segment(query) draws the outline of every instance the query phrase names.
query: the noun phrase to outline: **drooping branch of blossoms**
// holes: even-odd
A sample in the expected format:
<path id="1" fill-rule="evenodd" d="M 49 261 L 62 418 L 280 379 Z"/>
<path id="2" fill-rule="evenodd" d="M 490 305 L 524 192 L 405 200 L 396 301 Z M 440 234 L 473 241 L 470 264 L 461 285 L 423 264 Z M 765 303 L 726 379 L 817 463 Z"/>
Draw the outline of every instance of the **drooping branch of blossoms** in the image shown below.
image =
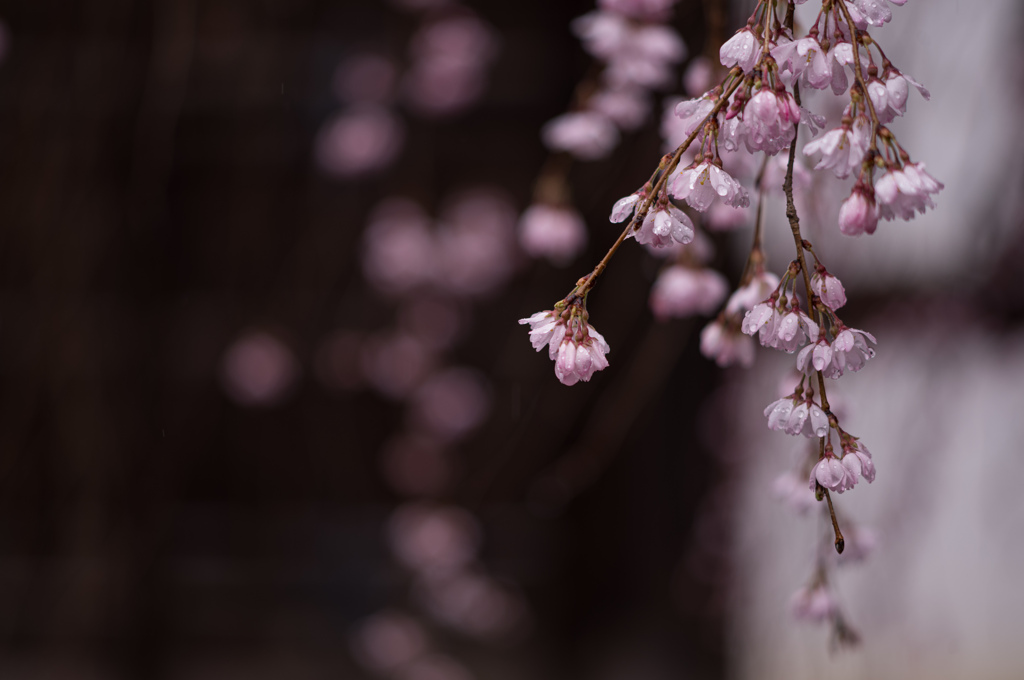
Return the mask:
<path id="1" fill-rule="evenodd" d="M 721 46 L 719 60 L 729 71 L 722 81 L 699 98 L 681 102 L 675 110 L 686 139 L 664 158 L 641 189 L 613 204 L 611 222 L 630 220 L 604 257 L 554 308 L 519 321 L 530 324 L 532 344 L 538 351 L 547 345 L 558 379 L 569 386 L 607 367 L 608 342 L 589 324 L 586 299 L 617 250 L 628 237 L 654 248 L 692 244 L 700 231 L 683 207 L 704 214 L 713 204 L 745 209 L 750 201 L 741 170 L 728 171 L 739 156 L 763 154 L 755 187 L 759 197 L 753 244 L 739 285 L 719 315 L 701 333 L 701 352 L 722 366 L 753 363 L 752 337 L 756 335 L 761 345 L 796 355 L 797 382 L 791 393 L 769 404 L 764 412 L 769 429 L 818 440 L 805 471 L 804 496 L 826 501 L 837 553 L 843 553 L 853 534 L 844 537 L 832 497 L 876 476 L 872 454 L 858 438 L 845 430 L 828 396 L 827 382 L 864 367 L 874 355 L 875 337 L 869 332 L 848 327 L 836 312 L 846 304 L 846 291 L 802 233 L 794 193 L 799 125 L 806 125 L 816 137 L 802 146 L 803 156 L 818 158 L 814 170 L 829 170 L 840 180 L 856 173 L 853 188 L 839 209 L 839 232 L 850 236 L 875 233 L 879 220 L 910 219 L 934 206 L 932 196 L 944 187 L 915 162 L 885 124 L 906 113 L 910 84 L 928 99 L 925 88 L 895 68 L 868 30 L 892 19 L 889 3 L 901 6 L 907 0 L 822 0 L 816 19 L 802 35 L 795 30 L 794 7 L 808 0 L 760 0 L 743 28 Z M 796 253 L 780 277 L 768 272 L 761 246 L 764 194 L 770 172 L 781 165 L 768 160 L 786 151 L 784 191 L 788 221 Z M 826 119 L 801 106 L 800 89 L 826 90 L 847 100 L 838 128 L 826 129 Z M 830 621 L 838 639 L 848 641 L 856 637 L 834 603 L 805 618 Z M 823 590 L 827 582 L 826 566 L 820 566 L 808 592 Z M 692 162 L 681 162 L 694 144 Z"/>
<path id="2" fill-rule="evenodd" d="M 697 138 L 702 126 L 715 126 L 714 120 L 728 102 L 729 97 L 742 82 L 738 69 L 733 69 L 733 82 L 682 144 L 671 154 L 666 154 L 648 182 L 637 192 L 618 201 L 613 208 L 611 220 L 619 223 L 633 213 L 626 227 L 592 271 L 580 279 L 566 297 L 556 303 L 553 310 L 540 312 L 519 321 L 531 326 L 530 339 L 536 351 L 548 345 L 550 358 L 556 360 L 555 373 L 561 382 L 570 386 L 581 380 L 589 381 L 595 371 L 608 367 L 605 355 L 611 350 L 603 337 L 587 322 L 589 315 L 586 309 L 587 296 L 625 239 L 633 235 L 640 243 L 668 244 L 674 240 L 684 245 L 693 241 L 695 229 L 689 217 L 670 202 L 666 182 L 678 166 L 681 156 Z M 747 201 L 746 192 L 718 167 L 705 163 L 700 174 L 694 174 L 693 182 L 715 184 L 732 191 L 738 201 Z M 657 206 L 652 214 L 651 209 L 656 202 Z"/>

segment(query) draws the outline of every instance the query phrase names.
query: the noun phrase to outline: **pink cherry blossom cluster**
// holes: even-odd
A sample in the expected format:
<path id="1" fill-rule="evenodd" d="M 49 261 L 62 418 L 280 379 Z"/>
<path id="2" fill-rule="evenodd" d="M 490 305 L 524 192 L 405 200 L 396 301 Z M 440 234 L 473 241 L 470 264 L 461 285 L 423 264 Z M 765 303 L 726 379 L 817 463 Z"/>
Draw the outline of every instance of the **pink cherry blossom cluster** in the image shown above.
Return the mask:
<path id="1" fill-rule="evenodd" d="M 796 364 L 799 370 L 810 375 L 817 371 L 829 378 L 838 378 L 847 370 L 858 372 L 874 355 L 874 351 L 867 342 L 876 343 L 874 336 L 867 332 L 845 326 L 835 312 L 846 303 L 845 291 L 840 281 L 819 264 L 811 282 L 818 318 L 829 322 L 820 326 L 805 313 L 796 294 L 794 274 L 801 265 L 795 261 L 777 287 L 766 299 L 752 307 L 745 315 L 741 328 L 743 333 L 751 336 L 757 334 L 762 345 L 791 353 L 800 349 Z M 790 281 L 795 285 L 788 299 L 785 291 Z"/>
<path id="2" fill-rule="evenodd" d="M 709 121 L 705 120 L 723 91 L 716 87 L 698 99 L 682 102 L 675 108 L 685 135 L 703 126 L 730 152 L 744 147 L 749 152 L 780 153 L 795 138 L 797 125 L 804 122 L 812 131 L 824 125 L 826 119 L 796 105 L 795 85 L 813 89 L 831 89 L 834 94 L 850 97 L 839 126 L 802 146 L 805 156 L 819 156 L 815 169 L 828 169 L 841 179 L 856 171 L 857 181 L 849 198 L 841 206 L 839 228 L 846 235 L 874 233 L 879 219 L 908 219 L 934 205 L 931 196 L 943 188 L 920 163 L 914 163 L 885 124 L 906 113 L 909 89 L 912 84 L 927 99 L 931 96 L 922 85 L 893 66 L 880 47 L 867 33 L 867 25 L 881 25 L 892 17 L 883 0 L 825 3 L 806 36 L 796 37 L 774 12 L 764 11 L 762 2 L 749 22 L 720 48 L 721 64 L 734 68 L 729 77 L 742 79 L 724 110 Z M 878 53 L 882 71 L 876 63 L 874 51 Z"/>
<path id="3" fill-rule="evenodd" d="M 519 324 L 530 324 L 530 340 L 535 350 L 539 351 L 547 346 L 550 359 L 555 360 L 555 374 L 559 381 L 570 386 L 580 381 L 588 382 L 595 372 L 608 367 L 606 356 L 610 349 L 603 336 L 587 322 L 588 315 L 583 299 L 576 299 L 570 302 L 560 301 L 552 311 L 539 312 L 528 318 L 520 319 Z"/>
<path id="4" fill-rule="evenodd" d="M 848 302 L 843 284 L 826 268 L 802 231 L 793 187 L 810 184 L 810 173 L 797 159 L 797 149 L 819 170 L 853 182 L 851 192 L 839 207 L 838 230 L 845 235 L 874 234 L 879 220 L 910 219 L 934 206 L 933 198 L 944 186 L 913 160 L 886 124 L 906 114 L 911 85 L 927 100 L 928 90 L 893 65 L 868 30 L 892 19 L 890 4 L 902 5 L 906 0 L 822 0 L 817 16 L 805 31 L 796 31 L 795 8 L 808 0 L 759 0 L 747 23 L 721 46 L 718 59 L 727 71 L 721 81 L 700 96 L 678 102 L 664 130 L 673 143 L 646 183 L 613 205 L 609 221 L 626 225 L 604 258 L 555 308 L 519 321 L 531 325 L 531 341 L 537 350 L 547 345 L 559 379 L 566 384 L 588 379 L 607 365 L 608 346 L 586 321 L 585 299 L 625 239 L 674 254 L 651 289 L 651 308 L 658 318 L 713 313 L 726 298 L 725 278 L 706 267 L 706 227 L 743 221 L 714 215 L 756 207 L 754 242 L 738 285 L 719 313 L 701 332 L 701 352 L 722 366 L 753 364 L 756 337 L 762 346 L 795 355 L 796 388 L 764 409 L 769 428 L 813 441 L 806 466 L 787 478 L 786 494 L 794 506 L 805 507 L 808 499 L 826 500 L 839 554 L 846 544 L 830 497 L 852 489 L 860 479 L 874 481 L 875 469 L 870 451 L 843 427 L 828 397 L 828 382 L 862 369 L 874 357 L 876 340 L 870 332 L 848 327 L 836 313 Z M 644 79 L 635 74 L 658 72 L 623 65 L 645 50 L 628 45 L 637 21 L 650 21 L 672 3 L 602 1 L 600 10 L 577 21 L 576 28 L 590 52 L 608 63 L 607 82 L 612 84 L 621 73 L 633 73 L 633 81 L 655 86 L 661 78 Z M 552 121 L 544 133 L 549 146 L 586 158 L 604 157 L 616 145 L 617 131 L 593 107 Z M 762 243 L 764 196 L 781 185 L 796 256 L 779 278 L 767 270 Z M 832 621 L 836 635 L 855 637 L 826 593 L 823 575 L 794 600 L 794 610 L 803 618 Z M 841 118 L 830 128 L 826 118 L 801 105 L 800 90 L 829 90 L 840 99 Z M 802 125 L 816 138 L 801 144 L 798 139 Z"/>
<path id="5" fill-rule="evenodd" d="M 862 464 L 871 455 L 839 426 L 837 417 L 828 409 L 823 378 L 837 379 L 847 371 L 859 371 L 874 355 L 875 337 L 868 332 L 847 327 L 835 312 L 846 303 L 845 290 L 840 281 L 818 263 L 808 285 L 811 292 L 810 309 L 820 323 L 816 323 L 804 310 L 797 294 L 796 277 L 800 272 L 802 260 L 795 260 L 786 271 L 777 286 L 763 301 L 756 304 L 745 314 L 741 327 L 742 332 L 750 336 L 757 335 L 762 345 L 792 354 L 798 351 L 796 365 L 801 374 L 800 381 L 793 393 L 768 405 L 765 411 L 769 429 L 821 439 L 823 443 L 819 461 L 810 475 L 812 492 L 816 483 L 827 489 L 840 493 L 852 487 L 857 478 L 838 474 L 839 469 L 864 471 L 864 479 L 874 480 L 874 466 Z M 843 442 L 843 455 L 837 459 L 833 453 L 830 431 L 833 427 Z M 817 259 L 808 243 L 803 248 Z M 816 386 L 821 400 L 815 402 L 814 393 Z M 813 383 L 815 375 L 820 379 L 818 384 Z M 846 464 L 848 454 L 854 457 Z"/>

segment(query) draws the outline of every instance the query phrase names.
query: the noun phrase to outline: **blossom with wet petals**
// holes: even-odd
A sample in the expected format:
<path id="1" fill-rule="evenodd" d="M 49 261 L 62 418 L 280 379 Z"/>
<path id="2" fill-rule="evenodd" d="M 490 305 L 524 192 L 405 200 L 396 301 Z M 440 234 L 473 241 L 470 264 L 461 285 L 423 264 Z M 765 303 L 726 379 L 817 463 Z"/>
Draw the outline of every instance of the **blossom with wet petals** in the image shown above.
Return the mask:
<path id="1" fill-rule="evenodd" d="M 926 171 L 923 163 L 907 163 L 901 168 L 890 168 L 875 181 L 874 190 L 880 218 L 891 220 L 897 217 L 906 220 L 912 219 L 917 211 L 923 214 L 928 207 L 935 207 L 930 195 L 942 190 L 945 186 L 936 180 Z"/>
<path id="2" fill-rule="evenodd" d="M 647 244 L 659 248 L 676 244 L 689 244 L 694 240 L 695 234 L 693 223 L 685 213 L 669 202 L 655 210 L 648 212 L 640 226 L 627 235 L 634 238 L 639 244 Z"/>
<path id="3" fill-rule="evenodd" d="M 745 189 L 732 177 L 720 167 L 709 161 L 703 161 L 683 170 L 673 181 L 670 192 L 677 199 L 685 200 L 692 208 L 704 213 L 716 197 L 732 207 L 748 207 L 749 198 Z"/>
<path id="4" fill-rule="evenodd" d="M 761 53 L 761 42 L 748 27 L 735 32 L 737 33 L 720 47 L 720 58 L 722 65 L 726 67 L 739 66 L 745 73 L 749 73 L 754 67 Z"/>
<path id="5" fill-rule="evenodd" d="M 844 306 L 847 300 L 844 287 L 838 278 L 829 273 L 824 267 L 819 267 L 815 272 L 811 279 L 812 290 L 817 294 L 821 301 L 834 311 Z"/>

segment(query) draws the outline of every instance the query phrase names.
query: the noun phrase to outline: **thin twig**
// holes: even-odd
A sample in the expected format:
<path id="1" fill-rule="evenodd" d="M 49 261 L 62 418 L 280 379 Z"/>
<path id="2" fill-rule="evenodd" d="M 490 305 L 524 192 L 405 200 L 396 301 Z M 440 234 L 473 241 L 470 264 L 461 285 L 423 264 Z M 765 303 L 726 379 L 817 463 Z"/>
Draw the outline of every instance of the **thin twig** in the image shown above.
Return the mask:
<path id="1" fill-rule="evenodd" d="M 601 274 L 621 244 L 638 224 L 642 224 L 650 208 L 663 188 L 668 178 L 676 168 L 682 155 L 698 136 L 708 122 L 715 118 L 728 103 L 730 97 L 743 81 L 742 74 L 735 67 L 726 79 L 735 77 L 735 81 L 719 98 L 713 108 L 687 138 L 673 153 L 667 165 L 663 160 L 646 185 L 650 185 L 654 181 L 654 186 L 634 213 L 633 217 L 602 259 L 590 274 L 579 281 L 576 287 L 568 297 L 584 297 L 593 287 L 596 280 Z"/>

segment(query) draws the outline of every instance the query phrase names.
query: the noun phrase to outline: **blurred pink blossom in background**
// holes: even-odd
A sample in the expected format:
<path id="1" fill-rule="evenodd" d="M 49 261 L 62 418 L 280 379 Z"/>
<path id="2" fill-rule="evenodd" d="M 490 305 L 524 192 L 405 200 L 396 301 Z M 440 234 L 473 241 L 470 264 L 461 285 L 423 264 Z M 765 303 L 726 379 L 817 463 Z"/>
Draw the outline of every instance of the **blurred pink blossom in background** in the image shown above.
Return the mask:
<path id="1" fill-rule="evenodd" d="M 386 109 L 370 105 L 362 105 L 339 114 L 323 128 L 317 140 L 316 153 L 320 165 L 329 173 L 347 178 L 379 171 L 391 164 L 397 157 L 403 143 L 405 134 L 404 126 L 399 118 Z"/>
<path id="2" fill-rule="evenodd" d="M 291 350 L 275 336 L 263 331 L 250 331 L 239 337 L 228 349 L 223 358 L 221 369 L 221 380 L 226 392 L 233 399 L 244 406 L 272 406 L 282 401 L 292 389 L 299 374 L 299 367 Z"/>

